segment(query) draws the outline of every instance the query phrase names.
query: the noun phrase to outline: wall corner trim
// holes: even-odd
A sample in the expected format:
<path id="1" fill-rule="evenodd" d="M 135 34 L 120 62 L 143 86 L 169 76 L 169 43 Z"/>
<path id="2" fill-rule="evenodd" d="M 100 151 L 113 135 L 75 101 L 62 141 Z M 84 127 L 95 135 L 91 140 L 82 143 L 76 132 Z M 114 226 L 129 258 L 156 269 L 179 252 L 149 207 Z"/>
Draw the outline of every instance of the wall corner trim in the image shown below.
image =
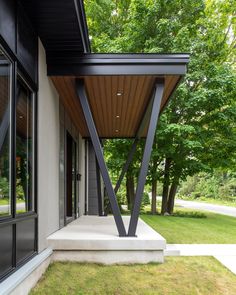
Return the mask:
<path id="1" fill-rule="evenodd" d="M 45 260 L 51 256 L 53 252 L 51 248 L 47 248 L 39 254 L 32 259 L 30 261 L 20 268 L 1 283 L 0 284 L 0 295 L 7 295 L 14 291 L 14 289 L 18 287 L 30 274 L 42 264 Z"/>

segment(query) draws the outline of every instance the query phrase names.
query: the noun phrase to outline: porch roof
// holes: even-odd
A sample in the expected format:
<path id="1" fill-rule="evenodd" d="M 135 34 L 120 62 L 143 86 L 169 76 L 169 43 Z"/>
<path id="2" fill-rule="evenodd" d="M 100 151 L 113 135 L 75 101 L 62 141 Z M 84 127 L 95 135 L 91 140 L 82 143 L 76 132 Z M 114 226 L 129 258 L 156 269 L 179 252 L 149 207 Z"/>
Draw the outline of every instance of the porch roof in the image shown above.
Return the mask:
<path id="1" fill-rule="evenodd" d="M 84 117 L 76 91 L 76 79 L 84 79 L 87 94 L 92 113 L 99 137 L 104 138 L 134 138 L 140 131 L 140 137 L 146 137 L 147 132 L 148 114 L 148 109 L 152 99 L 156 79 L 160 78 L 164 78 L 165 84 L 163 98 L 161 104 L 161 110 L 162 112 L 182 77 L 185 75 L 189 58 L 189 54 L 82 54 L 78 57 L 67 57 L 50 56 L 47 61 L 48 67 L 48 74 L 51 78 L 58 92 L 63 103 L 83 137 L 89 137 L 88 131 Z M 140 125 L 143 125 L 141 132 Z"/>

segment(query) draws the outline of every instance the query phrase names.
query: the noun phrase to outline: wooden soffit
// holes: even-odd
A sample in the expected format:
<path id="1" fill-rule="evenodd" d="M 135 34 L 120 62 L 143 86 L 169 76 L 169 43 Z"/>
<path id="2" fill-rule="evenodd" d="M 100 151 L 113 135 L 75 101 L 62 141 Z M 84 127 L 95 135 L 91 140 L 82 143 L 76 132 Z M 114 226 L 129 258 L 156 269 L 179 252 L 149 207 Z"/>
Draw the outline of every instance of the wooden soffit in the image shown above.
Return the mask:
<path id="1" fill-rule="evenodd" d="M 134 59 L 134 55 L 132 55 L 132 62 L 127 64 L 131 59 L 117 63 L 114 57 L 107 60 L 101 65 L 90 63 L 82 63 L 76 67 L 74 63 L 65 65 L 66 69 L 61 66 L 62 71 L 56 66 L 53 71 L 52 64 L 49 71 L 51 78 L 59 94 L 61 100 L 79 131 L 83 137 L 89 137 L 88 130 L 86 124 L 76 91 L 76 79 L 84 79 L 85 83 L 86 91 L 91 110 L 98 133 L 99 137 L 104 138 L 130 138 L 135 137 L 140 124 L 147 108 L 148 104 L 152 97 L 156 79 L 162 77 L 165 81 L 165 85 L 163 98 L 161 104 L 161 111 L 163 110 L 186 70 L 186 55 L 184 62 L 171 63 L 167 64 L 166 60 L 162 63 L 157 64 L 157 60 L 152 57 L 153 64 L 148 60 L 138 58 Z M 146 136 L 147 127 L 143 132 L 142 137 Z M 156 69 L 157 75 L 152 74 Z M 159 74 L 161 70 L 164 74 Z M 111 66 L 113 64 L 113 71 Z"/>

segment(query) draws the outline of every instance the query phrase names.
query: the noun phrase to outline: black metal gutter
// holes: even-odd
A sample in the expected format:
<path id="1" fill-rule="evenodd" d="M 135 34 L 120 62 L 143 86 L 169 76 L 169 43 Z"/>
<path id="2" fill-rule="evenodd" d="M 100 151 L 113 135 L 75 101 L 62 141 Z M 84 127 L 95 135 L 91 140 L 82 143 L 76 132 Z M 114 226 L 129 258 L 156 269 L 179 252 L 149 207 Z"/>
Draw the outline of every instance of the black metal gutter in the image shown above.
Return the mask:
<path id="1" fill-rule="evenodd" d="M 67 76 L 73 75 L 77 76 L 92 75 L 184 75 L 187 69 L 187 65 L 189 61 L 189 54 L 85 54 L 75 57 L 59 57 L 55 56 L 48 59 L 48 75 Z"/>

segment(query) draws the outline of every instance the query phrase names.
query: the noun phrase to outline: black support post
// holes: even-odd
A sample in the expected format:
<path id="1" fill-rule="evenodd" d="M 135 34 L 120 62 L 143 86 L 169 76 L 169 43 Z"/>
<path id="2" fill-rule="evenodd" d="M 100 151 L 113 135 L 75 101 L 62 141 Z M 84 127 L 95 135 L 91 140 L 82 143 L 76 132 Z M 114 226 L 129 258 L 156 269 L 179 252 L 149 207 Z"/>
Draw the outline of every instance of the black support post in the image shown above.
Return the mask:
<path id="1" fill-rule="evenodd" d="M 118 191 L 125 174 L 127 171 L 135 153 L 136 149 L 139 139 L 136 137 L 129 152 L 127 160 L 123 166 L 122 171 L 120 175 L 118 180 L 114 189 L 114 192 L 117 193 L 117 191 Z"/>
<path id="2" fill-rule="evenodd" d="M 103 211 L 102 193 L 101 188 L 101 183 L 100 172 L 99 165 L 97 159 L 96 160 L 96 171 L 97 185 L 97 189 L 98 205 L 98 212 L 99 216 L 104 216 Z"/>
<path id="3" fill-rule="evenodd" d="M 139 175 L 134 204 L 131 216 L 128 232 L 128 236 L 135 236 L 141 204 L 143 193 L 147 175 L 149 162 L 151 154 L 156 128 L 157 123 L 160 110 L 161 101 L 163 96 L 164 88 L 164 79 L 158 79 L 156 82 L 153 102 L 148 130 L 144 151 L 141 167 Z"/>
<path id="4" fill-rule="evenodd" d="M 119 235 L 123 237 L 126 236 L 126 232 L 125 228 L 117 201 L 116 197 L 108 172 L 103 155 L 102 149 L 97 132 L 93 119 L 85 90 L 84 82 L 81 78 L 76 81 L 77 94 L 81 104 L 87 125 L 91 139 L 94 149 L 103 180 L 106 188 L 107 193 L 111 206 L 115 221 Z"/>

